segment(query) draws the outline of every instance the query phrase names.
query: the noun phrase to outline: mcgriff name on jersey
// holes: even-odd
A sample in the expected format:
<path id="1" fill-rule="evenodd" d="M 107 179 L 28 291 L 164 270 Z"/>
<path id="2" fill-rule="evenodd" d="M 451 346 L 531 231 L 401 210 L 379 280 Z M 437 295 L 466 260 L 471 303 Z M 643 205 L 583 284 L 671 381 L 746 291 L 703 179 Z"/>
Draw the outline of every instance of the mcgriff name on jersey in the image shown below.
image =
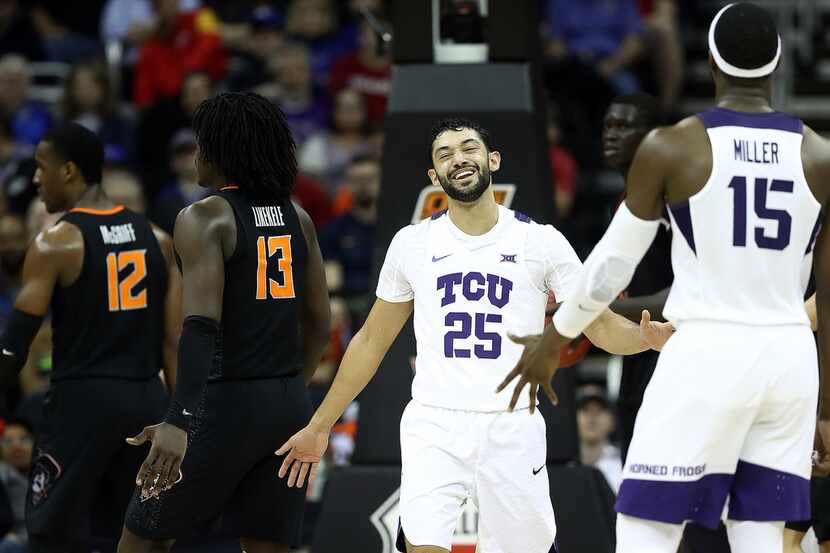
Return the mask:
<path id="1" fill-rule="evenodd" d="M 99 226 L 102 236 L 104 244 L 121 244 L 136 241 L 136 235 L 132 223 L 126 223 L 128 224 L 114 225 L 110 226 L 104 225 Z"/>

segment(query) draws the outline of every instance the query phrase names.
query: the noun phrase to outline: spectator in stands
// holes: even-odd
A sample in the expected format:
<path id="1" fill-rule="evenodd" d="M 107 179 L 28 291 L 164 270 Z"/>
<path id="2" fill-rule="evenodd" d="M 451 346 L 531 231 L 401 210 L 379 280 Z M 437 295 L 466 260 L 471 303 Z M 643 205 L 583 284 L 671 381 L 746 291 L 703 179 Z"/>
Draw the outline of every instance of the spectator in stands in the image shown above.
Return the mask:
<path id="1" fill-rule="evenodd" d="M 298 153 L 298 164 L 301 171 L 312 176 L 321 182 L 331 197 L 335 195 L 337 187 L 341 184 L 344 174 L 352 159 L 369 154 L 368 136 L 369 126 L 365 104 L 361 94 L 351 89 L 344 89 L 335 97 L 330 129 L 313 135 L 303 144 Z"/>
<path id="2" fill-rule="evenodd" d="M 327 86 L 332 65 L 337 57 L 351 52 L 355 49 L 357 40 L 354 32 L 340 31 L 337 10 L 332 0 L 291 0 L 288 6 L 286 17 L 286 29 L 291 39 L 305 43 L 309 47 L 311 55 L 311 72 L 314 82 L 319 85 Z"/>
<path id="3" fill-rule="evenodd" d="M 559 106 L 554 103 L 549 103 L 547 113 L 548 122 L 547 131 L 549 146 L 548 150 L 554 187 L 556 208 L 559 219 L 564 219 L 570 214 L 576 195 L 576 187 L 579 174 L 579 169 L 575 159 L 567 149 L 563 148 L 560 142 L 561 132 L 559 122 Z"/>
<path id="4" fill-rule="evenodd" d="M 52 119 L 48 107 L 42 103 L 29 98 L 30 86 L 30 72 L 27 60 L 18 54 L 8 54 L 0 58 L 0 111 L 11 117 L 11 122 L 15 139 L 21 142 L 36 146 L 40 139 L 52 125 Z"/>
<path id="5" fill-rule="evenodd" d="M 676 105 L 683 79 L 684 67 L 684 53 L 679 31 L 677 17 L 678 6 L 676 0 L 640 0 L 640 7 L 645 26 L 645 41 L 648 46 L 647 50 L 654 64 L 658 87 L 660 104 L 664 114 L 668 114 L 677 109 Z"/>
<path id="6" fill-rule="evenodd" d="M 139 46 L 149 39 L 156 30 L 158 22 L 151 0 L 107 0 L 101 14 L 99 37 L 104 42 L 121 42 L 129 46 Z M 178 8 L 180 12 L 188 13 L 197 10 L 200 6 L 200 0 L 180 0 Z"/>
<path id="7" fill-rule="evenodd" d="M 198 105 L 214 93 L 213 84 L 209 75 L 203 71 L 196 71 L 185 76 L 181 91 L 178 97 L 160 102 L 140 114 L 138 130 L 138 156 L 142 163 L 141 174 L 147 196 L 152 199 L 158 190 L 173 177 L 169 169 L 169 144 L 176 132 L 183 128 L 190 128 L 193 115 Z"/>
<path id="8" fill-rule="evenodd" d="M 60 5 L 67 2 L 57 2 L 47 3 L 43 0 L 39 0 L 31 10 L 32 21 L 41 39 L 47 59 L 51 61 L 73 64 L 100 55 L 101 51 L 100 45 L 96 38 L 82 34 L 73 29 L 60 19 L 61 14 L 66 17 L 67 13 L 54 13 L 61 10 Z M 84 11 L 84 5 L 88 6 L 92 2 L 79 2 L 72 5 L 71 10 Z"/>
<path id="9" fill-rule="evenodd" d="M 19 0 L 2 0 L 0 4 L 0 56 L 11 53 L 19 54 L 32 61 L 41 61 L 46 57 L 40 37 L 33 24 L 30 15 L 23 7 Z"/>
<path id="10" fill-rule="evenodd" d="M 318 230 L 328 224 L 332 217 L 332 209 L 331 202 L 326 192 L 320 184 L 315 180 L 301 173 L 297 175 L 292 193 L 292 199 L 300 205 L 309 215 Z"/>
<path id="11" fill-rule="evenodd" d="M 289 44 L 269 59 L 269 69 L 275 78 L 268 84 L 258 88 L 257 91 L 279 104 L 285 115 L 297 146 L 301 145 L 313 134 L 325 128 L 329 117 L 329 109 L 328 100 L 324 89 L 316 85 L 312 81 L 308 48 L 300 44 Z"/>
<path id="12" fill-rule="evenodd" d="M 124 165 L 132 165 L 135 160 L 135 145 L 134 140 L 135 126 L 131 116 L 118 105 L 117 98 L 110 85 L 107 67 L 101 62 L 88 62 L 73 66 L 65 82 L 62 111 L 64 119 L 76 122 L 99 135 L 105 146 L 105 155 L 108 163 Z"/>
<path id="13" fill-rule="evenodd" d="M 0 553 L 25 553 L 28 539 L 25 521 L 25 513 L 26 497 L 29 486 L 28 476 L 31 466 L 34 441 L 32 429 L 27 422 L 19 419 L 13 419 L 6 424 L 0 443 L 0 452 L 2 452 L 2 461 L 0 461 L 0 481 L 5 491 L 13 516 L 13 525 L 11 529 L 0 541 Z"/>
<path id="14" fill-rule="evenodd" d="M 153 205 L 150 215 L 151 220 L 166 232 L 172 234 L 176 217 L 181 209 L 204 197 L 207 190 L 199 185 L 195 163 L 197 150 L 195 136 L 189 128 L 179 130 L 174 136 L 169 145 L 170 168 L 174 178 L 162 188 Z"/>
<path id="15" fill-rule="evenodd" d="M 369 121 L 376 124 L 382 123 L 385 114 L 387 99 L 390 88 L 390 56 L 388 50 L 379 51 L 379 38 L 373 29 L 365 21 L 360 24 L 359 49 L 355 53 L 339 57 L 335 62 L 331 74 L 330 87 L 333 97 L 346 88 L 350 88 L 359 92 L 363 95 L 366 104 Z"/>
<path id="16" fill-rule="evenodd" d="M 117 204 L 124 205 L 126 208 L 138 213 L 144 213 L 146 207 L 145 200 L 139 179 L 131 172 L 123 168 L 105 168 L 102 181 L 103 188 L 110 199 Z"/>
<path id="17" fill-rule="evenodd" d="M 360 157 L 353 159 L 346 172 L 345 185 L 350 188 L 353 199 L 353 207 L 349 212 L 333 220 L 321 233 L 320 240 L 321 250 L 327 266 L 327 275 L 332 277 L 328 281 L 331 289 L 342 292 L 344 296 L 364 297 L 369 291 L 369 283 L 374 247 L 374 237 L 377 220 L 377 200 L 380 192 L 381 168 L 377 160 L 369 157 Z"/>
<path id="18" fill-rule="evenodd" d="M 4 208 L 19 214 L 25 214 L 29 204 L 36 194 L 32 181 L 36 167 L 33 158 L 34 151 L 31 145 L 22 143 L 16 140 L 13 134 L 11 118 L 7 114 L 0 112 L 0 191 L 5 202 Z"/>
<path id="19" fill-rule="evenodd" d="M 577 420 L 580 443 L 580 456 L 583 464 L 597 468 L 602 472 L 615 494 L 618 492 L 622 477 L 622 463 L 619 449 L 610 443 L 610 437 L 614 430 L 615 425 L 614 416 L 604 390 L 596 385 L 589 385 L 582 388 L 577 398 Z"/>
<path id="20" fill-rule="evenodd" d="M 215 82 L 223 78 L 227 69 L 227 54 L 218 34 L 218 21 L 210 8 L 201 8 L 193 12 L 179 13 L 179 0 L 152 0 L 158 21 L 156 33 L 142 46 L 135 74 L 134 101 L 140 107 L 145 107 L 165 98 L 175 97 L 181 89 L 185 76 L 193 71 L 206 71 Z"/>
<path id="21" fill-rule="evenodd" d="M 247 40 L 240 43 L 239 51 L 235 52 L 229 79 L 229 87 L 233 90 L 245 90 L 254 88 L 267 82 L 267 67 L 268 59 L 282 48 L 285 42 L 284 27 L 284 18 L 281 12 L 272 6 L 265 4 L 254 9 L 250 18 L 250 31 Z"/>
<path id="22" fill-rule="evenodd" d="M 643 24 L 633 0 L 546 0 L 546 21 L 550 35 L 546 48 L 547 55 L 555 59 L 576 58 L 593 66 L 598 73 L 610 83 L 618 94 L 631 93 L 639 89 L 636 80 L 630 69 L 643 53 Z"/>

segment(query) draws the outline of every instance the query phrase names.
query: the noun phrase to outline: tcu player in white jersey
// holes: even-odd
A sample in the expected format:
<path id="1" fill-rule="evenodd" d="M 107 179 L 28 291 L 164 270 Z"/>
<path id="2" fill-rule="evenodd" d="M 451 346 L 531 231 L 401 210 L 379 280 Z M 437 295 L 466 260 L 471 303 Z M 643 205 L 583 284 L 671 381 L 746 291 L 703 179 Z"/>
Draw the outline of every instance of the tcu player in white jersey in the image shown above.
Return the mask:
<path id="1" fill-rule="evenodd" d="M 629 172 L 627 196 L 599 244 L 590 255 L 576 287 L 540 340 L 533 341 L 501 387 L 518 376 L 513 402 L 527 383 L 548 383 L 556 369 L 556 352 L 595 318 L 624 286 L 656 234 L 663 206 L 668 203 L 673 231 L 672 259 L 675 278 L 664 313 L 678 328 L 664 348 L 637 418 L 618 499 L 617 553 L 675 553 L 685 520 L 714 527 L 725 514 L 732 553 L 781 553 L 784 521 L 808 519 L 810 465 L 819 382 L 815 347 L 803 301 L 814 249 L 823 381 L 818 434 L 830 444 L 830 357 L 827 326 L 830 307 L 830 239 L 820 229 L 830 189 L 830 145 L 800 121 L 770 108 L 771 75 L 779 63 L 781 44 L 772 15 L 754 4 L 736 3 L 721 10 L 710 25 L 709 44 L 717 107 L 673 126 L 653 131 L 641 144 Z"/>
<path id="2" fill-rule="evenodd" d="M 289 485 L 301 485 L 310 469 L 312 476 L 324 451 L 332 425 L 373 376 L 387 350 L 414 309 L 417 356 L 412 396 L 401 420 L 402 479 L 400 501 L 401 530 L 397 548 L 413 553 L 447 553 L 464 502 L 474 501 L 480 513 L 479 550 L 483 553 L 548 553 L 555 538 L 555 524 L 547 480 L 545 423 L 536 409 L 536 388 L 519 403 L 520 412 L 507 413 L 507 395 L 494 392 L 504 373 L 517 363 L 523 348 L 509 339 L 507 334 L 537 334 L 543 331 L 547 290 L 552 290 L 557 298 L 566 299 L 582 264 L 565 238 L 551 226 L 537 224 L 525 216 L 496 204 L 490 175 L 499 169 L 501 157 L 490 145 L 488 133 L 472 121 L 450 119 L 439 122 L 432 133 L 430 179 L 449 195 L 449 208 L 420 223 L 402 228 L 391 242 L 380 275 L 376 301 L 363 327 L 351 341 L 331 389 L 309 424 L 276 453 L 288 453 L 279 474 L 283 478 L 290 468 Z M 630 354 L 649 348 L 636 325 L 606 310 L 584 333 L 597 345 L 613 353 Z M 653 324 L 652 330 L 670 332 L 670 326 Z"/>

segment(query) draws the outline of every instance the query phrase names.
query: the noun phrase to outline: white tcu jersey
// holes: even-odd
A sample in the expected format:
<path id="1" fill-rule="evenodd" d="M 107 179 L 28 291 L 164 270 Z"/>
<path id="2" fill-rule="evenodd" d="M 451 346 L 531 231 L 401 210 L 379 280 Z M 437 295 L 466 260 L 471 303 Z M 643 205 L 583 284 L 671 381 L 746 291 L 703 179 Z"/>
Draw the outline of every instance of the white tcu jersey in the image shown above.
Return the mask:
<path id="1" fill-rule="evenodd" d="M 508 339 L 508 331 L 518 336 L 543 332 L 547 291 L 552 290 L 560 301 L 565 299 L 581 269 L 581 263 L 567 240 L 551 226 L 537 224 L 524 215 L 499 206 L 498 223 L 483 236 L 470 236 L 459 230 L 444 210 L 418 224 L 401 229 L 390 244 L 380 275 L 377 297 L 390 303 L 414 300 L 414 325 L 417 347 L 416 370 L 412 392 L 413 399 L 427 406 L 474 411 L 504 411 L 508 407 L 512 386 L 497 395 L 494 390 L 520 359 L 524 347 Z M 528 394 L 523 394 L 517 408 L 529 407 Z"/>
<path id="2" fill-rule="evenodd" d="M 808 187 L 801 162 L 802 122 L 783 113 L 743 113 L 717 108 L 698 115 L 706 127 L 712 150 L 712 172 L 705 186 L 687 201 L 669 206 L 673 232 L 672 255 L 674 281 L 664 312 L 671 321 L 710 319 L 757 325 L 809 324 L 803 303 L 811 266 L 813 245 L 819 229 L 821 207 Z"/>

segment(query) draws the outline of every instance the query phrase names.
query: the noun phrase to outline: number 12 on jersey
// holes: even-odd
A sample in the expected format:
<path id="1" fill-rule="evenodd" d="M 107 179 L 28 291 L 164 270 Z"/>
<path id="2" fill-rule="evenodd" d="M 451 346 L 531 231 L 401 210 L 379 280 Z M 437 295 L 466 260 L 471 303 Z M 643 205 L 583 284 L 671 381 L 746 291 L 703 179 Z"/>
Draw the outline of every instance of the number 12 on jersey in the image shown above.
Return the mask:
<path id="1" fill-rule="evenodd" d="M 108 299 L 109 311 L 123 311 L 147 308 L 147 290 L 135 291 L 136 286 L 147 276 L 146 249 L 109 253 L 106 258 L 108 289 Z M 132 271 L 119 281 L 119 273 L 128 267 L 132 267 Z"/>
<path id="2" fill-rule="evenodd" d="M 295 293 L 293 279 L 292 262 L 291 235 L 282 235 L 266 237 L 260 236 L 257 240 L 257 257 L 258 261 L 257 268 L 256 300 L 295 298 Z M 273 256 L 277 256 L 277 268 L 282 277 L 283 283 L 268 277 L 268 262 Z"/>

